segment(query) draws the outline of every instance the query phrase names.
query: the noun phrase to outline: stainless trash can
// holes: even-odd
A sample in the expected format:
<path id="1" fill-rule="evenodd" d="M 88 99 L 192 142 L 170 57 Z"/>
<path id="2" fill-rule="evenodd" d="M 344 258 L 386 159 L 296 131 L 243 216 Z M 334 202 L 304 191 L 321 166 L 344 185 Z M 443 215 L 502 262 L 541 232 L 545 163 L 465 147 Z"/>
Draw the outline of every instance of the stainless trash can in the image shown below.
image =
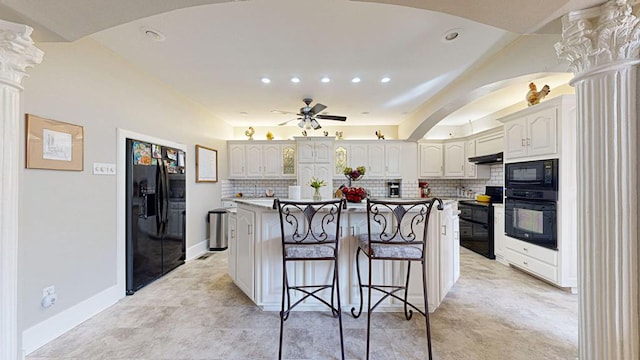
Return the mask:
<path id="1" fill-rule="evenodd" d="M 209 250 L 226 250 L 228 247 L 228 239 L 227 235 L 228 223 L 228 210 L 223 208 L 215 209 L 208 212 L 209 234 Z"/>

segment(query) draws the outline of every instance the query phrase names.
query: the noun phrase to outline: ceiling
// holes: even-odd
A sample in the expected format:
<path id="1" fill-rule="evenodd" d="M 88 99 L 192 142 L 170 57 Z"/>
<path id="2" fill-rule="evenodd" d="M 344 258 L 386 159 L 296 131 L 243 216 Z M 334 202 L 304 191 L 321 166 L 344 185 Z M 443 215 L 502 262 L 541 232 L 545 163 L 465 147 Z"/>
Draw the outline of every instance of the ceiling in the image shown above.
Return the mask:
<path id="1" fill-rule="evenodd" d="M 0 18 L 25 23 L 35 28 L 34 39 L 44 41 L 74 40 L 88 35 L 138 67 L 211 111 L 212 115 L 234 126 L 271 126 L 295 118 L 306 96 L 329 107 L 323 113 L 348 116 L 345 126 L 396 125 L 467 70 L 486 54 L 496 51 L 521 33 L 540 31 L 558 31 L 556 18 L 570 10 L 588 7 L 603 1 L 595 0 L 487 0 L 472 2 L 461 0 L 440 1 L 436 0 L 251 0 L 247 1 L 185 0 L 178 2 L 166 0 L 110 0 L 0 0 Z M 452 125 L 483 117 L 524 99 L 523 91 L 506 90 L 492 98 L 487 97 L 468 105 L 443 121 Z M 454 41 L 445 41 L 444 37 L 453 30 L 460 34 Z M 545 79 L 558 87 L 569 80 Z M 322 125 L 339 125 L 330 120 L 321 120 Z M 270 77 L 271 84 L 261 83 L 261 77 Z M 324 75 L 332 79 L 327 84 L 320 81 Z M 291 77 L 299 77 L 300 83 L 291 83 Z M 159 36 L 148 36 L 148 30 L 155 31 Z M 384 77 L 391 79 L 386 84 L 379 81 Z M 355 77 L 361 78 L 359 84 L 351 81 Z M 288 124 L 296 127 L 297 120 Z"/>

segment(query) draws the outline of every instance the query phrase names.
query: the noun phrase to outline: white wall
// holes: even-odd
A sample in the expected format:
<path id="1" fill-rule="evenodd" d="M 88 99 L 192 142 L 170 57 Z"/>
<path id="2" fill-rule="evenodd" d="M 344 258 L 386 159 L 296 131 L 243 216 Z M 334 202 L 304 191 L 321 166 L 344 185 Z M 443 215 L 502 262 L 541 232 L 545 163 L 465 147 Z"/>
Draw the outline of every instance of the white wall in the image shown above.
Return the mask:
<path id="1" fill-rule="evenodd" d="M 40 325 L 49 319 L 115 286 L 118 281 L 118 269 L 125 266 L 116 261 L 117 233 L 116 188 L 117 178 L 125 175 L 109 176 L 92 175 L 91 169 L 94 162 L 116 163 L 116 129 L 120 128 L 187 145 L 187 248 L 206 240 L 206 211 L 220 205 L 220 183 L 195 183 L 195 165 L 194 146 L 200 144 L 219 150 L 219 178 L 226 178 L 226 138 L 232 137 L 233 132 L 230 126 L 214 117 L 202 107 L 147 76 L 89 38 L 72 43 L 40 43 L 36 45 L 45 52 L 44 62 L 33 69 L 24 83 L 23 112 L 84 126 L 84 172 L 23 169 L 20 173 L 19 282 L 19 326 L 21 332 Z M 59 301 L 52 307 L 44 310 L 40 305 L 43 286 L 55 285 Z M 24 159 L 24 143 L 20 150 Z"/>

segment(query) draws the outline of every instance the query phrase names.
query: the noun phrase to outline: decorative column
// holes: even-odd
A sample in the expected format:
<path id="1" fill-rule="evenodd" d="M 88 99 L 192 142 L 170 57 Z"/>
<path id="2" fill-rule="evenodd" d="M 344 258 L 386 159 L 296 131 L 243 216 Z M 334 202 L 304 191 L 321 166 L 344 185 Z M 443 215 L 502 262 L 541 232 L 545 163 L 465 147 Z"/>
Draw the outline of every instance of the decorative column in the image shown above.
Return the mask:
<path id="1" fill-rule="evenodd" d="M 20 359 L 21 355 L 18 348 L 17 300 L 18 192 L 19 188 L 18 180 L 20 144 L 20 107 L 21 81 L 26 74 L 25 69 L 41 62 L 44 53 L 34 46 L 30 36 L 33 29 L 27 26 L 0 20 L 0 321 L 0 359 Z"/>
<path id="2" fill-rule="evenodd" d="M 601 6 L 570 13 L 563 17 L 563 40 L 555 45 L 559 57 L 567 59 L 575 76 L 572 81 L 577 96 L 578 188 L 578 223 L 579 347 L 581 360 L 597 359 L 608 360 L 636 360 L 640 358 L 639 308 L 638 225 L 638 99 L 637 66 L 639 62 L 640 31 L 638 18 L 634 16 L 628 0 L 611 0 Z"/>

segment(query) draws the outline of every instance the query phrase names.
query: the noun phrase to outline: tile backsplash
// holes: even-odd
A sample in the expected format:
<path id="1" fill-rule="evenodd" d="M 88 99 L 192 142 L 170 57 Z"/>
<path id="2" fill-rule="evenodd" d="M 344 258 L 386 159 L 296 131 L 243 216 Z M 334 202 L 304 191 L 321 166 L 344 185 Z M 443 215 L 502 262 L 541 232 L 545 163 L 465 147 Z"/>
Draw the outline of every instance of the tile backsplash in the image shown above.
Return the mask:
<path id="1" fill-rule="evenodd" d="M 372 197 L 386 197 L 388 193 L 387 181 L 401 181 L 401 197 L 406 198 L 419 197 L 418 181 L 427 181 L 431 190 L 431 195 L 441 197 L 457 197 L 459 189 L 471 190 L 472 194 L 485 192 L 485 186 L 504 186 L 504 172 L 502 164 L 491 165 L 490 179 L 481 179 L 477 180 L 467 179 L 422 179 L 418 180 L 396 179 L 364 179 L 357 182 L 353 182 L 352 186 L 359 186 L 365 188 Z M 276 197 L 288 197 L 288 186 L 297 184 L 297 179 L 234 179 L 234 180 L 221 180 L 222 198 L 232 198 L 235 194 L 240 192 L 247 197 L 264 196 L 266 189 L 273 189 Z M 347 185 L 346 180 L 333 180 L 333 190 L 343 184 Z"/>

